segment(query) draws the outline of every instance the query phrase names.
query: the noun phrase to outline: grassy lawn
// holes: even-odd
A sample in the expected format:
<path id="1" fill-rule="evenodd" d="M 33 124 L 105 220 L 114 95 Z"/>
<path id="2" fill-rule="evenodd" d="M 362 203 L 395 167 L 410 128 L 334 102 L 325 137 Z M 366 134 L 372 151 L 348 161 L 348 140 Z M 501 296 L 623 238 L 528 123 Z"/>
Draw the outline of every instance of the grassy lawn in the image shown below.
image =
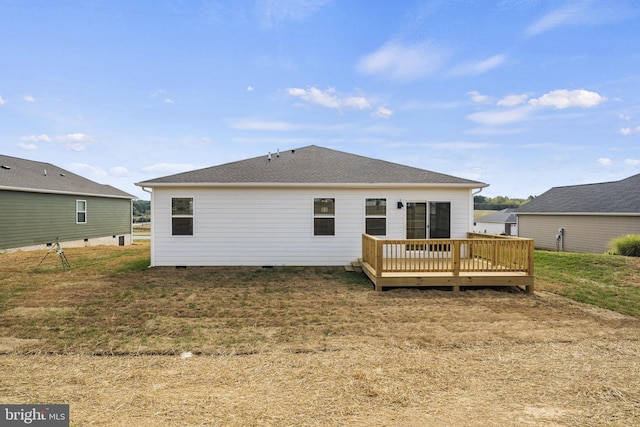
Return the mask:
<path id="1" fill-rule="evenodd" d="M 608 255 L 542 251 L 538 250 L 535 254 L 535 264 L 536 288 L 550 291 L 580 302 L 594 305 L 621 313 L 640 317 L 640 258 L 633 258 L 620 256 Z"/>
<path id="2" fill-rule="evenodd" d="M 72 248 L 64 250 L 73 268 L 64 270 L 56 254 L 49 255 L 37 271 L 33 271 L 44 255 L 39 251 L 0 255 L 0 393 L 8 403 L 70 403 L 72 426 L 155 425 L 287 426 L 294 425 L 437 425 L 640 425 L 640 319 L 572 302 L 545 291 L 531 294 L 506 290 L 478 289 L 462 292 L 409 289 L 374 292 L 366 276 L 332 267 L 302 268 L 149 268 L 149 242 L 139 242 L 132 246 Z M 538 288 L 579 298 L 638 316 L 634 303 L 638 294 L 639 263 L 627 258 L 537 252 Z"/>
<path id="3" fill-rule="evenodd" d="M 151 354 L 175 353 L 179 349 L 214 354 L 254 352 L 267 345 L 302 351 L 316 351 L 326 346 L 326 337 L 339 336 L 346 340 L 379 334 L 380 313 L 405 304 L 403 300 L 385 298 L 389 293 L 371 292 L 371 284 L 364 275 L 349 273 L 338 267 L 297 268 L 285 267 L 266 269 L 258 267 L 164 268 L 149 269 L 149 242 L 141 242 L 129 247 L 69 249 L 65 252 L 73 267 L 69 270 L 63 269 L 56 254 L 50 254 L 38 270 L 34 271 L 42 256 L 40 252 L 4 254 L 6 274 L 0 280 L 0 314 L 3 318 L 0 332 L 23 340 L 23 351 L 36 352 L 110 354 L 124 353 Z M 536 251 L 536 289 L 550 291 L 578 301 L 630 315 L 640 317 L 640 260 L 617 256 Z M 412 292 L 422 298 L 440 294 Z M 416 338 L 409 331 L 404 339 L 410 341 Z"/>

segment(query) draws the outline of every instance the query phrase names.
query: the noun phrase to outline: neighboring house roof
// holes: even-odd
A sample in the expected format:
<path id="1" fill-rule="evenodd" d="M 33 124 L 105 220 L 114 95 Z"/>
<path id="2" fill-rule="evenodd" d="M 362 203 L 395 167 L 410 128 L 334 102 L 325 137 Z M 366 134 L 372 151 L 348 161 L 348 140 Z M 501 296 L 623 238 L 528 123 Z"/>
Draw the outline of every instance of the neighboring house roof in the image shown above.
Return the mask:
<path id="1" fill-rule="evenodd" d="M 488 223 L 510 223 L 514 224 L 518 221 L 514 212 L 516 209 L 508 208 L 480 217 L 476 218 L 475 222 Z"/>
<path id="2" fill-rule="evenodd" d="M 133 199 L 137 197 L 110 186 L 97 183 L 51 164 L 12 157 L 0 154 L 0 190 L 5 190 L 78 195 Z"/>
<path id="3" fill-rule="evenodd" d="M 244 160 L 154 179 L 135 184 L 148 187 L 182 184 L 221 184 L 225 185 L 252 184 L 309 185 L 318 184 L 428 184 L 476 188 L 488 186 L 487 184 L 430 171 L 311 145 L 306 147 L 274 153 Z"/>
<path id="4" fill-rule="evenodd" d="M 640 213 L 640 174 L 619 181 L 581 185 L 554 187 L 518 209 L 517 213 L 628 213 Z"/>

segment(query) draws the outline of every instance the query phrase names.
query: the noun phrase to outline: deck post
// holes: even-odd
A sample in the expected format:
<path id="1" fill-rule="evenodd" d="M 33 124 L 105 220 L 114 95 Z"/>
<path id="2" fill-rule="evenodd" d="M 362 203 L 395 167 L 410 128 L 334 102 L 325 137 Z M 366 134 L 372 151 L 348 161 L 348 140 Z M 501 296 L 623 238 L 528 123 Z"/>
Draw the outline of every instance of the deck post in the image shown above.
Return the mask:
<path id="1" fill-rule="evenodd" d="M 452 272 L 454 279 L 453 292 L 458 292 L 460 289 L 459 283 L 457 282 L 460 272 L 460 255 L 461 249 L 460 251 L 461 241 L 459 240 L 453 240 L 451 246 L 452 268 Z"/>
<path id="2" fill-rule="evenodd" d="M 451 243 L 452 271 L 454 277 L 458 277 L 460 272 L 460 261 L 461 263 L 460 256 L 460 240 L 453 240 Z"/>
<path id="3" fill-rule="evenodd" d="M 384 241 L 382 240 L 376 239 L 375 244 L 376 244 L 375 249 L 375 267 L 376 275 L 378 278 L 382 276 L 383 270 L 383 247 Z"/>
<path id="4" fill-rule="evenodd" d="M 534 251 L 535 247 L 533 238 L 528 243 L 527 253 L 528 259 L 527 275 L 534 277 Z M 534 284 L 526 285 L 526 293 L 534 293 Z"/>

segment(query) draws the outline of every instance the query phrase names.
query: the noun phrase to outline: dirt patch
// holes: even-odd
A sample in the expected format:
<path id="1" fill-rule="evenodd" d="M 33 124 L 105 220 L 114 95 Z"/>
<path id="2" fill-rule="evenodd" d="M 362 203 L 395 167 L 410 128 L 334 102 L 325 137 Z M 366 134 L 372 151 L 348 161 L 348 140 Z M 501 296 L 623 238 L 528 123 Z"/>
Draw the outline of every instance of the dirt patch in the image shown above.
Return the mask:
<path id="1" fill-rule="evenodd" d="M 116 265 L 112 258 L 91 252 L 87 264 L 66 272 L 55 270 L 34 274 L 21 267 L 22 258 L 14 258 L 10 274 L 0 277 L 5 307 L 0 318 L 0 395 L 9 403 L 70 403 L 72 425 L 168 425 L 273 426 L 306 425 L 384 426 L 514 425 L 587 426 L 640 424 L 640 320 L 580 304 L 546 292 L 530 294 L 477 290 L 457 293 L 400 289 L 374 293 L 366 281 L 334 269 L 159 269 L 110 273 L 100 264 Z M 69 251 L 70 259 L 79 260 L 80 252 Z M 180 357 L 189 350 L 193 357 Z"/>

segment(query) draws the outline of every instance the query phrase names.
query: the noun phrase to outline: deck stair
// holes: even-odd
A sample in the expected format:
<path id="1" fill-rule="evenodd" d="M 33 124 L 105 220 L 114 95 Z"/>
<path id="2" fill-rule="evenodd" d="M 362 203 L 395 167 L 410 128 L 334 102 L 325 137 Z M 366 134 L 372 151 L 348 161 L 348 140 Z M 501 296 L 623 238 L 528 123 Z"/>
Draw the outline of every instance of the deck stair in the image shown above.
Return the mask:
<path id="1" fill-rule="evenodd" d="M 351 272 L 362 272 L 362 265 L 359 259 L 356 261 L 352 261 L 350 265 L 346 265 L 345 268 L 346 271 Z"/>

